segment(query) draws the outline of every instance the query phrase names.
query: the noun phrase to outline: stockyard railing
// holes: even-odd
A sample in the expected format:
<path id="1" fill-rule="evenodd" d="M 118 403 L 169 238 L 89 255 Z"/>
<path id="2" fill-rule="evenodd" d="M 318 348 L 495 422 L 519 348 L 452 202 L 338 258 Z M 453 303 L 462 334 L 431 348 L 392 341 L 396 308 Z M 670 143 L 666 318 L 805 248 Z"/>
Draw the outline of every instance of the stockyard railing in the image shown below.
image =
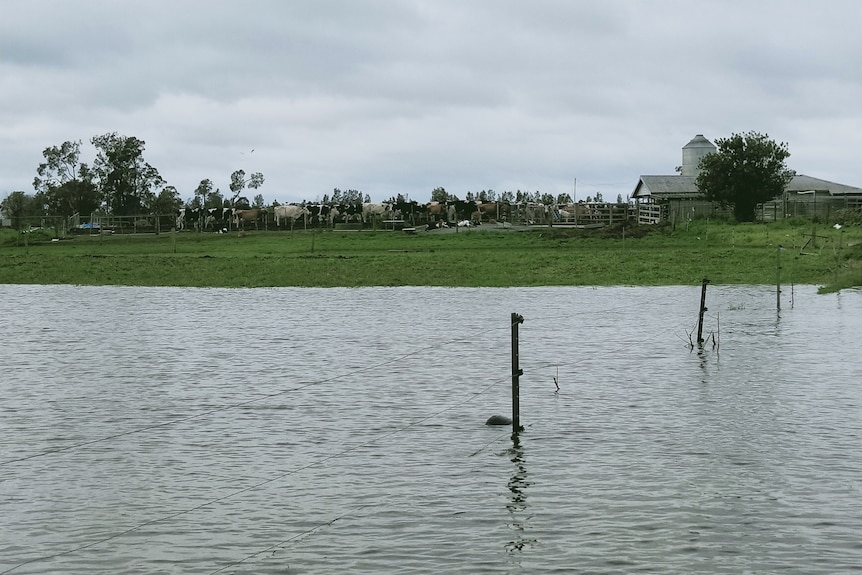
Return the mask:
<path id="1" fill-rule="evenodd" d="M 555 223 L 575 225 L 592 225 L 605 226 L 624 223 L 635 218 L 636 214 L 636 206 L 623 203 L 605 203 L 591 202 L 587 203 L 570 204 L 558 207 L 556 211 L 560 218 Z"/>
<path id="2" fill-rule="evenodd" d="M 217 508 L 232 500 L 247 498 L 276 482 L 338 459 L 354 456 L 357 451 L 384 440 L 397 441 L 413 428 L 473 402 L 485 401 L 491 405 L 505 401 L 507 383 L 512 383 L 513 428 L 501 427 L 501 433 L 472 453 L 477 454 L 510 439 L 517 449 L 519 432 L 524 430 L 518 405 L 521 390 L 519 379 L 526 371 L 531 377 L 527 394 L 537 394 L 540 380 L 549 392 L 552 380 L 559 394 L 560 369 L 564 367 L 566 382 L 590 364 L 591 358 L 570 358 L 560 362 L 560 350 L 548 349 L 533 357 L 520 356 L 517 327 L 524 322 L 524 316 L 513 313 L 508 325 L 502 319 L 491 326 L 479 327 L 467 336 L 462 333 L 439 342 L 433 349 L 418 347 L 363 367 L 336 373 L 310 375 L 302 381 L 280 381 L 262 393 L 248 397 L 239 397 L 230 403 L 193 408 L 162 421 L 153 421 L 133 428 L 87 437 L 66 438 L 61 447 L 32 449 L 0 458 L 0 468 L 10 476 L 27 477 L 29 461 L 46 461 L 71 454 L 84 459 L 88 449 L 98 444 L 107 448 L 134 435 L 168 433 L 174 442 L 174 434 L 182 434 L 184 425 L 192 421 L 205 426 L 208 421 L 231 417 L 233 412 L 280 398 L 288 398 L 307 389 L 338 381 L 367 377 L 394 364 L 415 361 L 424 365 L 439 359 L 439 349 L 449 345 L 462 347 L 469 341 L 485 354 L 489 344 L 500 346 L 500 356 L 506 356 L 504 331 L 511 331 L 511 371 L 507 374 L 501 361 L 499 373 L 489 375 L 475 388 L 453 392 L 449 401 L 430 410 L 427 405 L 419 405 L 419 415 L 405 420 L 400 425 L 369 434 L 365 427 L 355 435 L 361 440 L 334 453 L 322 452 L 297 467 L 273 465 L 266 468 L 267 473 L 247 476 L 233 488 L 189 502 L 168 490 L 164 504 L 146 514 L 128 513 L 124 517 L 143 517 L 130 525 L 105 529 L 104 525 L 94 525 L 87 536 L 58 533 L 52 534 L 50 545 L 12 548 L 0 561 L 0 575 L 17 572 L 28 566 L 27 572 L 41 572 L 50 564 L 56 566 L 61 561 L 80 559 L 82 553 L 98 548 L 146 544 L 158 550 L 159 538 L 143 532 L 152 525 L 174 522 L 207 508 Z M 368 506 L 344 495 L 340 510 L 316 522 L 310 520 L 303 526 L 291 528 L 285 520 L 267 532 L 269 536 L 257 538 L 252 546 L 230 545 L 230 558 L 212 562 L 212 575 L 274 555 L 277 550 L 289 552 L 302 541 L 344 517 L 362 512 Z M 559 314 L 528 317 L 528 331 L 559 329 Z M 627 305 L 602 309 L 592 309 L 584 314 L 597 317 L 632 307 Z M 675 293 L 662 300 L 669 304 L 678 300 Z M 139 505 L 132 501 L 117 501 L 118 505 Z M 482 417 L 466 425 L 482 425 Z M 194 524 L 195 531 L 206 529 L 204 525 Z M 470 412 L 481 412 L 483 408 L 471 408 Z M 525 370 L 519 360 L 526 360 Z M 541 416 L 533 413 L 527 419 Z"/>
<path id="3" fill-rule="evenodd" d="M 69 235 L 80 235 L 153 233 L 168 232 L 176 225 L 176 216 L 172 214 L 120 216 L 94 215 L 83 216 L 78 214 L 69 217 L 53 216 L 29 216 L 13 219 L 9 218 L 4 224 L 25 232 L 30 232 L 42 229 L 52 231 L 56 237 L 65 237 Z"/>
<path id="4" fill-rule="evenodd" d="M 639 205 L 637 211 L 637 223 L 649 225 L 658 224 L 667 218 L 667 206 L 663 204 L 645 202 Z"/>

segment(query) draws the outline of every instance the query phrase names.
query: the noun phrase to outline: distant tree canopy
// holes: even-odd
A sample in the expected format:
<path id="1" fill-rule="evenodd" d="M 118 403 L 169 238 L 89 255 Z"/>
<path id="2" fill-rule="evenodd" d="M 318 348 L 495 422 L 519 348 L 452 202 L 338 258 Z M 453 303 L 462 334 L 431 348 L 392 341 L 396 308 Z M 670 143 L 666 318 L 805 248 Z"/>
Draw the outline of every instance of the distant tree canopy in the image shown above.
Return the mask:
<path id="1" fill-rule="evenodd" d="M 262 186 L 265 180 L 261 172 L 248 174 L 240 168 L 230 175 L 230 195 L 225 197 L 210 179 L 202 179 L 187 202 L 183 201 L 179 191 L 164 180 L 157 169 L 144 160 L 145 141 L 112 132 L 90 138 L 97 155 L 91 164 L 80 161 L 81 141 L 70 141 L 43 149 L 44 162 L 38 165 L 33 183 L 36 195 L 29 195 L 19 191 L 13 192 L 4 202 L 5 213 L 12 213 L 15 221 L 43 216 L 59 216 L 67 218 L 76 214 L 88 215 L 97 212 L 114 216 L 139 216 L 171 213 L 182 207 L 193 208 L 266 207 L 261 193 L 255 193 L 252 201 L 247 197 Z M 548 204 L 573 202 L 568 193 L 554 195 L 550 193 L 486 189 L 478 192 L 466 191 L 466 200 L 482 202 L 537 203 Z M 372 202 L 370 194 L 354 189 L 342 190 L 335 187 L 331 196 L 324 194 L 323 203 L 356 204 Z M 430 200 L 434 202 L 458 201 L 459 197 L 441 186 L 432 189 Z M 407 194 L 398 194 L 390 200 L 398 203 L 411 201 Z"/>
<path id="2" fill-rule="evenodd" d="M 95 174 L 86 163 L 79 163 L 81 141 L 68 141 L 59 146 L 52 146 L 43 151 L 44 162 L 37 167 L 37 176 L 33 182 L 33 186 L 48 213 L 69 217 L 75 213 L 90 213 L 100 207 L 102 198 L 95 181 Z"/>
<path id="3" fill-rule="evenodd" d="M 156 192 L 164 186 L 165 182 L 154 167 L 144 161 L 143 154 L 145 142 L 134 137 L 121 136 L 116 133 L 109 133 L 104 135 L 94 137 L 91 141 L 98 151 L 94 165 L 105 204 L 111 214 L 122 216 L 140 214 L 150 212 L 155 204 Z"/>
<path id="4" fill-rule="evenodd" d="M 765 134 L 750 132 L 745 134 L 734 134 L 730 137 L 716 140 L 717 151 L 702 158 L 699 165 L 700 172 L 696 179 L 696 186 L 708 200 L 732 207 L 736 221 L 747 222 L 755 220 L 757 205 L 770 200 L 782 194 L 796 173 L 784 164 L 790 153 L 786 143 L 776 143 Z"/>
<path id="5" fill-rule="evenodd" d="M 36 216 L 40 214 L 38 203 L 35 197 L 29 196 L 22 191 L 14 191 L 7 196 L 3 201 L 2 206 L 3 210 L 10 220 L 12 228 L 19 230 L 24 229 L 25 219 L 29 217 Z"/>
<path id="6" fill-rule="evenodd" d="M 447 201 L 454 200 L 455 196 L 447 193 L 444 187 L 438 187 L 432 190 L 430 198 L 432 202 L 437 202 L 444 203 Z"/>

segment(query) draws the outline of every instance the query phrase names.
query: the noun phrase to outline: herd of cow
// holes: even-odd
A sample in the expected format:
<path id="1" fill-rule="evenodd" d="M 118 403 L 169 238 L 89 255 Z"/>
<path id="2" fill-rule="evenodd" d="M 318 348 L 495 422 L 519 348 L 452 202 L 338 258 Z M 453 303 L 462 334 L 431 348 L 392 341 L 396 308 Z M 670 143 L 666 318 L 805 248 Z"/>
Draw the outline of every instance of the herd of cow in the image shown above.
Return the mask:
<path id="1" fill-rule="evenodd" d="M 309 203 L 278 205 L 267 208 L 236 209 L 232 208 L 180 208 L 175 222 L 177 230 L 222 231 L 233 229 L 245 229 L 252 226 L 256 229 L 267 228 L 272 224 L 278 229 L 292 229 L 300 223 L 303 228 L 316 227 L 332 227 L 339 223 L 349 223 L 374 224 L 386 221 L 399 221 L 412 226 L 423 225 L 448 225 L 468 222 L 474 224 L 493 221 L 502 222 L 513 221 L 513 215 L 527 221 L 545 222 L 551 213 L 557 219 L 562 211 L 558 208 L 537 204 L 516 205 L 505 202 L 484 202 L 455 200 L 448 202 L 431 202 L 423 204 L 416 202 L 335 204 L 313 204 Z"/>

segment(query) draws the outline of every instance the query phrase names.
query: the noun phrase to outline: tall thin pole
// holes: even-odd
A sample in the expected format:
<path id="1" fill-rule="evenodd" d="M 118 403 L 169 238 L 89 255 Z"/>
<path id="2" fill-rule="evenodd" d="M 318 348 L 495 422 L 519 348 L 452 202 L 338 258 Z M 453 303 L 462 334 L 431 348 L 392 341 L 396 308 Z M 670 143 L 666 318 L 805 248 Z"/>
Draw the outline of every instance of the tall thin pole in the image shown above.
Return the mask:
<path id="1" fill-rule="evenodd" d="M 781 259 L 780 257 L 783 246 L 779 245 L 776 251 L 776 297 L 777 311 L 780 311 L 781 307 Z"/>
<path id="2" fill-rule="evenodd" d="M 705 277 L 702 281 L 702 291 L 700 305 L 699 318 L 698 323 L 697 344 L 703 344 L 702 331 L 703 317 L 707 309 L 705 305 L 706 287 L 710 280 Z"/>
<path id="3" fill-rule="evenodd" d="M 518 326 L 525 320 L 522 316 L 516 313 L 511 313 L 511 344 L 512 378 L 512 415 L 513 435 L 518 434 L 521 429 L 519 417 L 519 378 L 523 373 L 519 366 L 519 355 Z"/>

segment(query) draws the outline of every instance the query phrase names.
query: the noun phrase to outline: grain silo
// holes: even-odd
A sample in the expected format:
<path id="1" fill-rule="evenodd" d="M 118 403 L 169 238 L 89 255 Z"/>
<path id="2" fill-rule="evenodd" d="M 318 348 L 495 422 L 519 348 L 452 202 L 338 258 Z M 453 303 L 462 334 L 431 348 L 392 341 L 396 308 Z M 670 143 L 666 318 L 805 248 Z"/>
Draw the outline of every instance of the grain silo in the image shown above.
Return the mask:
<path id="1" fill-rule="evenodd" d="M 707 139 L 701 134 L 697 134 L 691 141 L 682 148 L 682 158 L 681 175 L 695 177 L 699 174 L 698 165 L 700 161 L 704 156 L 717 151 L 716 147 Z"/>

